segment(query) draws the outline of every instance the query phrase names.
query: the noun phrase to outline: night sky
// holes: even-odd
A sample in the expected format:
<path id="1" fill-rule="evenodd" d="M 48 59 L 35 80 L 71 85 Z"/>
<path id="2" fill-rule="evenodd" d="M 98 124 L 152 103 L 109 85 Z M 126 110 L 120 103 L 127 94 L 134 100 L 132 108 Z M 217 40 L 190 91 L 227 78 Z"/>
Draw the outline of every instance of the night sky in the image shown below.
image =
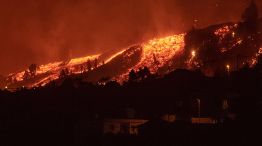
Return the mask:
<path id="1" fill-rule="evenodd" d="M 183 32 L 191 28 L 194 24 L 200 27 L 204 27 L 213 24 L 230 21 L 237 21 L 241 19 L 241 14 L 248 5 L 251 0 L 0 0 L 0 74 L 5 75 L 10 72 L 23 70 L 31 63 L 42 64 L 63 59 L 65 53 L 70 49 L 73 57 L 77 57 L 105 52 L 114 50 L 155 37 L 159 37 L 171 34 Z M 262 0 L 256 0 L 257 3 L 261 16 L 262 12 Z"/>

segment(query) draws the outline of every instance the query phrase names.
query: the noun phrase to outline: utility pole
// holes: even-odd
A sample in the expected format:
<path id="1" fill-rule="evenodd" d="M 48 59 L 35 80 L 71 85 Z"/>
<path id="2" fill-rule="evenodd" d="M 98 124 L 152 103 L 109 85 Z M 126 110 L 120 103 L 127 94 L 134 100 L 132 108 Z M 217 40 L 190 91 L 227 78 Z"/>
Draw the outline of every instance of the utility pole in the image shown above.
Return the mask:
<path id="1" fill-rule="evenodd" d="M 238 72 L 239 67 L 239 63 L 240 55 L 237 55 L 236 58 L 236 69 Z"/>
<path id="2" fill-rule="evenodd" d="M 201 120 L 200 121 L 201 115 L 201 100 L 199 98 L 195 99 L 197 100 L 198 106 L 198 124 L 200 124 Z"/>

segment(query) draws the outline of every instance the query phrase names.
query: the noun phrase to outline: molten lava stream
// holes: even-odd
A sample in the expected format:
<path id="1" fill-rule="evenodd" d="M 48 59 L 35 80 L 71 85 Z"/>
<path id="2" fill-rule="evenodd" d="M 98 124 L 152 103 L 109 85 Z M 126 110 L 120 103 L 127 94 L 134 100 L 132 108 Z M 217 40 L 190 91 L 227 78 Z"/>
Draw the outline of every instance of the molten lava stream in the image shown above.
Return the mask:
<path id="1" fill-rule="evenodd" d="M 126 81 L 128 77 L 128 73 L 133 69 L 137 72 L 140 68 L 147 67 L 148 67 L 151 73 L 156 73 L 160 67 L 162 67 L 167 63 L 179 52 L 183 51 L 184 47 L 184 40 L 185 34 L 178 34 L 180 35 L 175 35 L 162 38 L 158 39 L 154 39 L 142 44 L 143 51 L 140 62 L 132 68 L 131 68 L 124 74 L 116 78 L 117 81 L 121 82 Z"/>

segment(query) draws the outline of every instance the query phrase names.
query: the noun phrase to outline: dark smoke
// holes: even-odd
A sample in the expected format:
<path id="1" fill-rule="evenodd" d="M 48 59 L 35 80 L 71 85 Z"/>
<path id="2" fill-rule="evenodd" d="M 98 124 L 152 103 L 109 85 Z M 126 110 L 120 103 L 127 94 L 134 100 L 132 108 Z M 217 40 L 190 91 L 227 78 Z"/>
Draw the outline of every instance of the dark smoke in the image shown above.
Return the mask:
<path id="1" fill-rule="evenodd" d="M 232 21 L 236 21 L 240 19 L 240 15 L 249 2 L 249 0 L 54 0 L 1 0 L 0 5 L 0 74 L 6 74 L 18 70 L 22 70 L 32 63 L 43 64 L 49 62 L 63 59 L 66 51 L 70 50 L 72 57 L 82 56 L 115 50 L 154 37 L 183 32 L 189 29 L 194 25 L 198 27 L 204 27 L 210 24 Z M 261 14 L 262 10 L 262 1 L 257 1 L 258 6 Z"/>

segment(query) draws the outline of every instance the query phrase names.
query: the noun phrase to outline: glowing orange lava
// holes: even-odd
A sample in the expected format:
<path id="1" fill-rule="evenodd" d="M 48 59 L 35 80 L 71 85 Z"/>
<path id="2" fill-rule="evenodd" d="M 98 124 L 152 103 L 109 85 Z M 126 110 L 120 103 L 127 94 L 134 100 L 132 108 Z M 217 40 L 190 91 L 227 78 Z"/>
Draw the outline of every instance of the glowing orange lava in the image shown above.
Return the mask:
<path id="1" fill-rule="evenodd" d="M 140 61 L 134 66 L 130 68 L 123 74 L 113 78 L 121 83 L 124 81 L 127 81 L 129 72 L 133 69 L 137 72 L 140 68 L 147 67 L 152 74 L 159 73 L 159 69 L 163 67 L 169 66 L 174 61 L 173 58 L 183 53 L 185 44 L 184 39 L 186 34 L 179 34 L 177 35 L 168 36 L 166 37 L 153 39 L 141 44 L 139 48 L 142 52 L 140 57 Z M 87 61 L 89 60 L 93 61 L 99 58 L 100 54 L 96 55 L 88 56 L 80 58 L 72 59 L 66 62 L 61 61 L 39 66 L 36 73 L 36 76 L 30 84 L 26 84 L 27 87 L 43 86 L 50 82 L 50 81 L 58 79 L 60 74 L 60 71 L 66 68 L 68 69 L 70 73 L 76 74 L 83 73 L 81 67 L 86 66 Z M 218 36 L 220 42 L 223 42 L 225 38 L 230 37 L 234 39 L 229 46 L 225 47 L 221 47 L 219 51 L 222 53 L 224 53 L 235 47 L 244 41 L 234 32 L 234 28 L 238 27 L 236 24 L 231 26 L 225 26 L 215 30 L 214 35 Z M 199 50 L 197 48 L 191 50 L 191 53 L 188 59 L 184 63 L 188 66 L 184 66 L 188 69 L 192 69 L 201 66 L 198 59 L 199 54 Z M 124 55 L 124 58 L 131 58 L 133 52 L 128 50 L 125 54 L 126 48 L 114 54 L 105 61 L 104 64 L 111 62 L 115 58 L 120 55 Z M 8 78 L 16 82 L 23 82 L 24 71 L 14 74 L 9 74 Z M 257 63 L 258 58 L 262 53 L 262 47 L 251 60 L 249 63 L 252 67 Z M 98 62 L 98 66 L 103 65 Z M 225 67 L 230 68 L 229 65 Z"/>
<path id="2" fill-rule="evenodd" d="M 151 73 L 155 74 L 158 70 L 158 69 L 162 67 L 172 60 L 173 57 L 184 50 L 184 40 L 185 34 L 178 34 L 180 35 L 175 35 L 162 38 L 158 39 L 154 39 L 142 44 L 142 48 L 143 48 L 140 62 L 132 68 L 129 69 L 128 72 L 115 79 L 122 83 L 123 81 L 127 80 L 128 76 L 128 74 L 133 68 L 136 72 L 137 71 L 141 68 L 146 67 L 148 67 Z"/>
<path id="3" fill-rule="evenodd" d="M 46 74 L 48 76 L 46 77 L 41 79 L 28 86 L 28 87 L 41 86 L 45 85 L 49 82 L 51 81 L 59 78 L 59 74 L 62 69 L 66 68 L 70 70 L 70 72 L 76 74 L 82 72 L 79 70 L 75 69 L 75 66 L 83 64 L 89 60 L 93 60 L 99 57 L 100 55 L 99 53 L 98 55 L 88 56 L 85 57 L 72 59 L 68 62 L 61 62 L 63 61 L 51 63 L 44 65 L 40 65 L 37 70 L 36 75 L 42 75 Z M 23 81 L 23 79 L 24 71 L 14 74 L 10 74 L 9 77 L 11 77 L 13 81 L 14 80 L 20 82 L 18 81 Z"/>
<path id="4" fill-rule="evenodd" d="M 251 67 L 255 66 L 258 62 L 258 58 L 261 54 L 262 56 L 262 49 L 261 47 L 257 53 L 256 53 L 254 57 L 252 57 L 252 58 L 249 64 L 250 64 L 250 68 Z"/>
<path id="5" fill-rule="evenodd" d="M 142 44 L 143 50 L 142 58 L 140 62 L 133 68 L 136 70 L 138 70 L 140 68 L 145 66 L 149 68 L 152 73 L 156 73 L 159 67 L 161 67 L 164 65 L 174 57 L 178 52 L 182 52 L 184 48 L 184 38 L 185 34 L 179 34 L 181 35 L 176 35 L 165 37 L 166 38 L 156 39 L 150 40 L 149 42 Z"/>

